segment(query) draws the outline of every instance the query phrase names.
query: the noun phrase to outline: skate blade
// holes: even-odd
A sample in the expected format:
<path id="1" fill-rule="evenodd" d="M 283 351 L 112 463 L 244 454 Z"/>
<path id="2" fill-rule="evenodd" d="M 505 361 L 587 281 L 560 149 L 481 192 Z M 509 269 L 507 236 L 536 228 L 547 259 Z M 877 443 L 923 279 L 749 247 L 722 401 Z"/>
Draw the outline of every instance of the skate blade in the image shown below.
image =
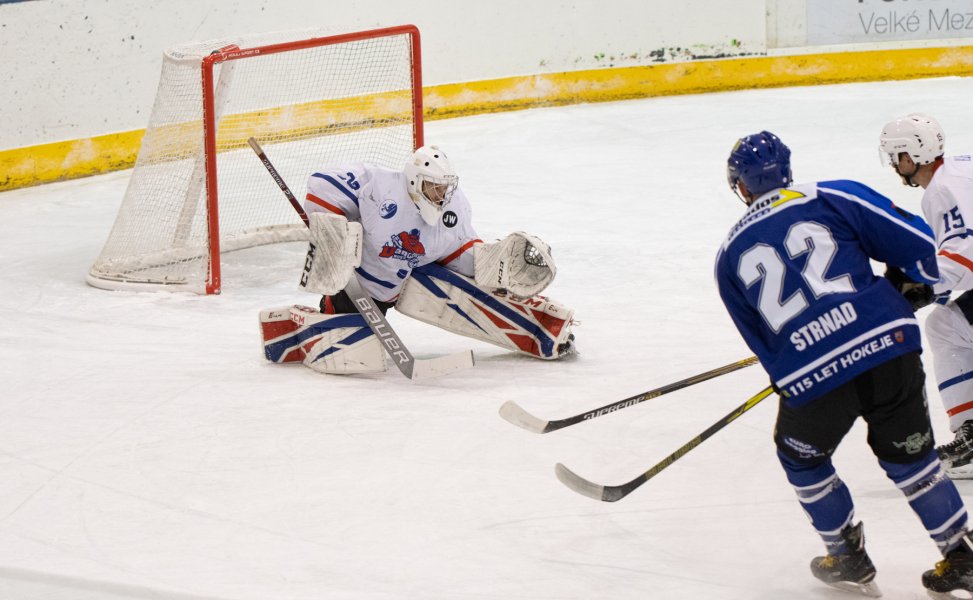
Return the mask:
<path id="1" fill-rule="evenodd" d="M 962 466 L 956 467 L 943 465 L 943 469 L 944 471 L 950 479 L 973 479 L 973 464 L 967 464 Z"/>
<path id="2" fill-rule="evenodd" d="M 973 597 L 973 593 L 965 591 L 963 597 L 950 592 L 945 592 L 943 593 L 926 590 L 929 597 L 935 600 L 967 600 Z"/>
<path id="3" fill-rule="evenodd" d="M 862 595 L 867 597 L 878 598 L 883 595 L 874 580 L 866 583 L 840 582 L 828 583 L 829 586 L 842 591 Z"/>

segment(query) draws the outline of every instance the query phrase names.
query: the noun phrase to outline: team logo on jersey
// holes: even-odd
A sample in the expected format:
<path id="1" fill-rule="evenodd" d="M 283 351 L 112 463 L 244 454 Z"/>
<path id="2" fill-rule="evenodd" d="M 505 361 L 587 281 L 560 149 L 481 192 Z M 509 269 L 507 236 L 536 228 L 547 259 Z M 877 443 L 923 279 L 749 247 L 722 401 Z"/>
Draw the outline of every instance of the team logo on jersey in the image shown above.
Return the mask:
<path id="1" fill-rule="evenodd" d="M 397 205 L 392 201 L 386 201 L 380 206 L 379 213 L 382 219 L 390 219 L 396 214 L 397 210 Z"/>
<path id="2" fill-rule="evenodd" d="M 458 223 L 458 217 L 455 212 L 451 211 L 445 211 L 442 217 L 442 223 L 448 228 L 455 227 Z"/>
<path id="3" fill-rule="evenodd" d="M 420 240 L 420 233 L 418 229 L 413 229 L 407 232 L 402 232 L 391 236 L 390 241 L 383 246 L 379 256 L 382 258 L 392 258 L 406 261 L 410 267 L 414 268 L 418 266 L 419 258 L 425 255 L 425 250 L 423 245 Z"/>
<path id="4" fill-rule="evenodd" d="M 779 195 L 771 199 L 774 208 L 789 201 L 806 197 L 804 194 L 795 190 L 787 189 L 781 189 Z"/>

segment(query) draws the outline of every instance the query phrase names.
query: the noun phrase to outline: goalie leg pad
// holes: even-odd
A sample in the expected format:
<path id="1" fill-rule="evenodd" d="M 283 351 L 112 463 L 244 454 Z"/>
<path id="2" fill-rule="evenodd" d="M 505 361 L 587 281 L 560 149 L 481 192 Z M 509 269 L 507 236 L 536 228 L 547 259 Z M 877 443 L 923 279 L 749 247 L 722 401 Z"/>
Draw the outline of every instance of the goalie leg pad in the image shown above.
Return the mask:
<path id="1" fill-rule="evenodd" d="M 558 359 L 574 351 L 571 330 L 573 311 L 545 297 L 539 296 L 522 299 L 516 299 L 502 293 L 485 291 L 472 280 L 436 264 L 431 264 L 413 270 L 396 303 L 396 310 L 416 319 L 455 333 L 546 360 Z"/>
<path id="2" fill-rule="evenodd" d="M 386 369 L 382 345 L 359 314 L 323 314 L 312 308 L 303 305 L 261 311 L 260 318 L 265 358 L 273 362 L 301 362 L 313 370 L 324 373 L 338 374 L 380 372 Z"/>

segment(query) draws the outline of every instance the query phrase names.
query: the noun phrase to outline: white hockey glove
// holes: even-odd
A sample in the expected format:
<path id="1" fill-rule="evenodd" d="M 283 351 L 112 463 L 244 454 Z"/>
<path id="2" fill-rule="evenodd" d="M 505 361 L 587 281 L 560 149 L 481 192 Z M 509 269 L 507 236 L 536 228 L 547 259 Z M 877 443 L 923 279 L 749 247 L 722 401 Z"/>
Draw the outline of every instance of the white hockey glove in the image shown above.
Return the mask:
<path id="1" fill-rule="evenodd" d="M 300 289 L 325 295 L 334 295 L 343 289 L 361 262 L 363 229 L 360 223 L 349 221 L 342 216 L 330 213 L 316 212 L 309 215 L 310 242 L 304 269 L 300 283 Z"/>
<path id="2" fill-rule="evenodd" d="M 491 289 L 501 288 L 516 296 L 523 298 L 534 296 L 541 292 L 549 285 L 556 275 L 556 268 L 549 246 L 538 238 L 523 232 L 514 232 L 502 240 L 491 244 L 479 244 L 474 247 L 474 279 L 478 285 Z"/>

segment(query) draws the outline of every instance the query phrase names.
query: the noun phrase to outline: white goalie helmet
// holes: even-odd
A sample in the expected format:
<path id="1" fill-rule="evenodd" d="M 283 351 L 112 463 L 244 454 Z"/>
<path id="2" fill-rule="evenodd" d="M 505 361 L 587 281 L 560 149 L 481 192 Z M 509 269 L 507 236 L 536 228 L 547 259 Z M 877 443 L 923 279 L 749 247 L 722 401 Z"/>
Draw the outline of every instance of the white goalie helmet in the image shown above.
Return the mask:
<path id="1" fill-rule="evenodd" d="M 931 117 L 917 113 L 913 113 L 906 116 L 892 121 L 885 125 L 880 136 L 880 152 L 883 162 L 898 167 L 900 153 L 907 152 L 915 164 L 920 166 L 932 163 L 944 154 L 945 135 L 939 123 Z"/>
<path id="2" fill-rule="evenodd" d="M 403 170 L 406 177 L 409 194 L 419 210 L 420 215 L 428 225 L 435 225 L 450 201 L 458 185 L 458 176 L 446 155 L 435 145 L 419 147 L 407 161 Z"/>

